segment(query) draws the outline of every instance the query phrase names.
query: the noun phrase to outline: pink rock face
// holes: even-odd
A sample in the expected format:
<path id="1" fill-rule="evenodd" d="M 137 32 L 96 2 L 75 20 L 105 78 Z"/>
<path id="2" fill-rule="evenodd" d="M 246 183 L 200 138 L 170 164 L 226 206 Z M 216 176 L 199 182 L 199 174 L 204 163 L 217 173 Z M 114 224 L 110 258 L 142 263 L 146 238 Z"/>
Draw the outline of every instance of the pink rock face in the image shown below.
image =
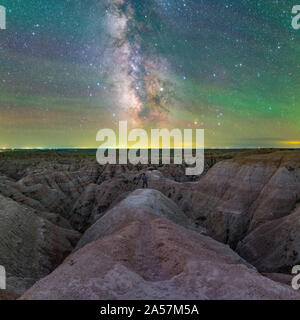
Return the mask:
<path id="1" fill-rule="evenodd" d="M 72 206 L 84 190 L 86 186 L 95 180 L 97 171 L 92 167 L 87 167 L 77 171 L 71 172 L 60 170 L 51 170 L 45 169 L 40 172 L 31 172 L 18 181 L 14 181 L 4 176 L 0 176 L 0 191 L 4 196 L 9 197 L 27 206 L 41 211 L 54 212 L 66 216 L 69 212 Z"/>
<path id="2" fill-rule="evenodd" d="M 194 216 L 202 218 L 203 224 L 212 234 L 218 240 L 228 243 L 234 247 L 242 239 L 252 230 L 261 224 L 268 221 L 291 213 L 297 200 L 297 193 L 300 188 L 300 174 L 299 176 L 300 158 L 298 152 L 276 152 L 271 154 L 250 156 L 250 157 L 234 159 L 218 163 L 198 182 L 193 193 L 191 207 Z M 288 168 L 296 168 L 291 170 Z"/>
<path id="3" fill-rule="evenodd" d="M 229 247 L 201 234 L 203 230 L 197 230 L 190 220 L 173 202 L 155 190 L 137 190 L 108 212 L 89 229 L 85 233 L 75 252 L 71 255 L 55 270 L 49 275 L 38 282 L 21 297 L 21 299 L 300 299 L 299 295 L 288 286 L 280 284 L 262 276 L 235 253 Z"/>
<path id="4" fill-rule="evenodd" d="M 135 191 L 114 207 L 88 229 L 83 235 L 77 244 L 76 249 L 83 247 L 86 244 L 97 239 L 102 236 L 113 233 L 118 226 L 123 224 L 130 220 L 143 222 L 143 216 L 147 214 L 153 216 L 166 219 L 172 221 L 177 224 L 196 231 L 200 233 L 205 233 L 205 230 L 196 226 L 194 222 L 183 213 L 175 203 L 156 190 L 148 189 L 142 189 Z"/>
<path id="5" fill-rule="evenodd" d="M 70 209 L 73 203 L 80 195 L 84 190 L 87 185 L 96 179 L 96 170 L 92 167 L 85 170 L 82 169 L 76 172 L 52 171 L 47 170 L 41 173 L 37 173 L 29 174 L 16 183 L 16 187 L 25 195 L 27 195 L 39 202 L 42 207 L 51 212 L 56 212 L 66 216 Z"/>
<path id="6" fill-rule="evenodd" d="M 298 207 L 292 214 L 285 217 L 273 220 L 258 227 L 242 240 L 237 247 L 237 252 L 250 262 L 254 264 L 261 272 L 284 272 L 290 274 L 293 266 L 300 263 L 300 207 Z"/>

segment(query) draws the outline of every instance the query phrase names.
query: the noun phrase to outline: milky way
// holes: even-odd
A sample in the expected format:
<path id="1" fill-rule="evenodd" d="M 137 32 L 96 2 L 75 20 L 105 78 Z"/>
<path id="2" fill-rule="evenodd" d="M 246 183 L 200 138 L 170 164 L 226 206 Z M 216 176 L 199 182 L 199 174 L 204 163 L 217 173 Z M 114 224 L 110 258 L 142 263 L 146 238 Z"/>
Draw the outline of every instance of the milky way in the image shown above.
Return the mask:
<path id="1" fill-rule="evenodd" d="M 158 74 L 160 69 L 166 70 L 167 64 L 162 57 L 154 54 L 150 56 L 146 54 L 141 34 L 149 25 L 147 21 L 137 22 L 137 14 L 130 1 L 126 2 L 122 0 L 116 0 L 107 5 L 105 18 L 107 41 L 107 47 L 104 53 L 104 59 L 106 67 L 103 71 L 111 77 L 113 87 L 112 96 L 116 98 L 115 103 L 118 107 L 118 116 L 131 122 L 132 126 L 136 126 L 149 121 L 161 122 L 165 117 L 163 110 L 167 112 L 167 108 L 163 109 L 163 104 L 167 98 L 162 99 L 165 88 L 163 86 L 163 77 Z M 143 19 L 147 19 L 146 15 Z"/>
<path id="2" fill-rule="evenodd" d="M 70 0 L 66 1 L 18 0 L 0 0 L 0 5 L 7 7 L 7 30 L 0 30 L 0 147 L 42 147 L 97 147 L 95 139 L 97 131 L 103 128 L 116 128 L 120 120 L 128 120 L 130 127 L 141 127 L 149 130 L 155 127 L 205 129 L 206 147 L 300 147 L 300 80 L 300 32 L 291 27 L 293 1 L 238 0 L 234 1 L 206 0 L 110 0 Z"/>

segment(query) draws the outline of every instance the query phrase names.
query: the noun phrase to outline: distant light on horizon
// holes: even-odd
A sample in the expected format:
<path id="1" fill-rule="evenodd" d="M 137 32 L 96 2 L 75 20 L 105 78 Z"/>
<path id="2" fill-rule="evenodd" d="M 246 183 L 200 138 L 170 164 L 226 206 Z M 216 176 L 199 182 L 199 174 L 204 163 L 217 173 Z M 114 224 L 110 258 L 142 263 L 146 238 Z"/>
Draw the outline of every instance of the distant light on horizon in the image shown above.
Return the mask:
<path id="1" fill-rule="evenodd" d="M 291 145 L 295 146 L 296 145 L 300 146 L 300 139 L 299 141 L 295 140 L 296 141 L 281 141 L 281 143 L 287 145 Z"/>

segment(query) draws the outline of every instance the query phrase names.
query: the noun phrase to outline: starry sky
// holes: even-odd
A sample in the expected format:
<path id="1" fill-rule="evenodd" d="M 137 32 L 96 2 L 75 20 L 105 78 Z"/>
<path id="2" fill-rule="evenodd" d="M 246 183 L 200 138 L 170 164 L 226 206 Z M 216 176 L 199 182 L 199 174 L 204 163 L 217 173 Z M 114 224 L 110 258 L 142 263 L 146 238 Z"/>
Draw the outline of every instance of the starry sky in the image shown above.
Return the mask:
<path id="1" fill-rule="evenodd" d="M 0 148 L 88 148 L 97 147 L 96 132 L 103 128 L 116 128 L 120 120 L 127 120 L 130 128 L 194 128 L 205 129 L 205 146 L 211 148 L 294 147 L 300 147 L 300 32 L 291 28 L 292 8 L 297 2 L 290 0 L 156 0 L 0 0 L 0 4 L 7 8 L 7 30 L 0 30 Z"/>

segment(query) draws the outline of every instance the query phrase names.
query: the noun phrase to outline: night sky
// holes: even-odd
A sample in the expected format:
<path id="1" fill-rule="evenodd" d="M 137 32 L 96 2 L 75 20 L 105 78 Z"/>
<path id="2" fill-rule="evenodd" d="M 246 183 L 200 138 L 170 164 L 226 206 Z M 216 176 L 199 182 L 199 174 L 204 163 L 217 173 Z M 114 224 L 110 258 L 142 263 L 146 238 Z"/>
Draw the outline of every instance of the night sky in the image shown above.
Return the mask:
<path id="1" fill-rule="evenodd" d="M 128 120 L 131 128 L 205 128 L 206 147 L 300 147 L 300 31 L 291 29 L 292 7 L 298 3 L 290 0 L 168 0 L 46 0 L 0 0 L 0 5 L 7 7 L 7 30 L 0 30 L 0 148 L 18 148 L 97 147 L 96 132 L 103 128 L 114 128 L 119 120 Z"/>

